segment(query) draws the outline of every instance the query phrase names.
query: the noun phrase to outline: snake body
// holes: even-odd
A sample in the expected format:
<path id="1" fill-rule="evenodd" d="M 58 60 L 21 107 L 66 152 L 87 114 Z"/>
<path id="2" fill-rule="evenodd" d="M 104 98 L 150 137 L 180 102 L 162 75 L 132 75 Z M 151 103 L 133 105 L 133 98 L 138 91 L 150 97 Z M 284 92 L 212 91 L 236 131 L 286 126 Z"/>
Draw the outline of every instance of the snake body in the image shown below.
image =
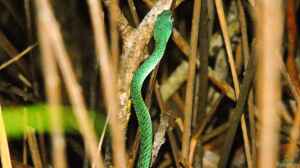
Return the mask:
<path id="1" fill-rule="evenodd" d="M 155 43 L 155 47 L 153 52 L 135 72 L 132 80 L 131 89 L 131 97 L 134 107 L 138 121 L 138 124 L 140 129 L 141 137 L 140 150 L 138 162 L 138 168 L 149 168 L 151 159 L 152 149 L 152 139 L 153 139 L 151 118 L 147 106 L 146 106 L 141 93 L 142 87 L 145 79 L 160 61 L 164 54 L 166 47 L 168 41 L 172 32 L 173 23 L 172 14 L 170 10 L 166 10 L 159 14 L 157 18 L 154 26 L 154 30 L 153 34 Z"/>

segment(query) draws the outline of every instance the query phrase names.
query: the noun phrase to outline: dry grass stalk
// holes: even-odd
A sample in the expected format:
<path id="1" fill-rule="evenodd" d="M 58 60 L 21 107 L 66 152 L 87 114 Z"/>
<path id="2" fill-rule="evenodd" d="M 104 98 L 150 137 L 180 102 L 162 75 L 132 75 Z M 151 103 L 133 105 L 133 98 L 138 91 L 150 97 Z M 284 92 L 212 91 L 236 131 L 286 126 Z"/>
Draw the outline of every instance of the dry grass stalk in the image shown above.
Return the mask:
<path id="1" fill-rule="evenodd" d="M 240 90 L 239 89 L 239 83 L 236 70 L 235 63 L 233 56 L 232 48 L 230 42 L 228 30 L 228 26 L 227 25 L 225 16 L 223 7 L 223 3 L 222 0 L 215 0 L 215 3 L 219 19 L 221 28 L 223 34 L 225 45 L 226 50 L 230 67 L 233 80 L 235 90 L 237 98 L 239 95 Z"/>
<path id="2" fill-rule="evenodd" d="M 140 20 L 136 10 L 136 8 L 133 0 L 127 0 L 128 2 L 130 11 L 133 18 L 133 20 L 136 27 L 138 25 L 140 21 L 138 20 Z"/>
<path id="3" fill-rule="evenodd" d="M 111 55 L 112 65 L 114 69 L 114 72 L 116 72 L 118 71 L 119 57 L 119 33 L 118 33 L 116 12 L 118 7 L 118 0 L 111 0 L 111 2 L 109 6 L 110 20 L 110 24 L 111 48 Z M 114 74 L 117 75 L 117 73 Z"/>
<path id="4" fill-rule="evenodd" d="M 32 45 L 28 47 L 23 51 L 19 54 L 18 54 L 6 62 L 0 65 L 0 71 L 12 64 L 16 62 L 29 52 L 35 47 L 37 46 L 37 44 L 33 44 L 35 45 Z"/>
<path id="5" fill-rule="evenodd" d="M 91 161 L 91 162 L 95 164 L 97 168 L 103 167 L 102 159 L 99 153 L 97 153 L 97 149 L 96 136 L 93 128 L 92 123 L 88 115 L 88 111 L 84 102 L 83 96 L 81 93 L 81 88 L 76 79 L 76 77 L 74 72 L 63 42 L 62 36 L 60 32 L 59 26 L 56 20 L 50 7 L 49 1 L 42 0 L 36 0 L 36 8 L 40 16 L 40 26 L 43 26 L 43 32 L 48 34 L 49 40 L 48 38 L 48 43 L 50 43 L 57 62 L 62 73 L 62 75 L 66 85 L 67 92 L 69 96 L 75 116 L 79 124 L 79 129 L 83 137 L 84 143 Z"/>
<path id="6" fill-rule="evenodd" d="M 35 136 L 35 132 L 33 128 L 28 127 L 26 133 L 27 131 L 28 143 L 31 154 L 32 160 L 35 168 L 41 168 L 43 167 L 41 158 L 37 140 Z"/>
<path id="7" fill-rule="evenodd" d="M 107 128 L 110 118 L 109 119 L 109 115 L 106 119 L 102 133 L 101 133 L 99 141 L 97 150 L 99 154 L 101 151 L 103 142 Z"/>
<path id="8" fill-rule="evenodd" d="M 234 61 L 232 49 L 230 42 L 228 30 L 228 28 L 225 17 L 222 0 L 215 0 L 216 7 L 220 23 L 222 32 L 223 34 L 225 45 L 226 50 L 229 62 L 231 72 L 233 80 L 236 98 L 238 98 L 240 94 L 240 89 L 237 72 L 236 71 L 235 61 Z M 242 115 L 241 121 L 241 125 L 243 133 L 244 144 L 245 148 L 248 167 L 252 168 L 254 166 L 253 165 L 250 152 L 250 147 L 248 137 L 246 124 L 244 115 Z"/>
<path id="9" fill-rule="evenodd" d="M 261 18 L 256 21 L 256 53 L 258 60 L 256 91 L 258 103 L 259 116 L 261 127 L 259 138 L 259 150 L 258 167 L 261 168 L 268 167 L 275 168 L 277 163 L 279 144 L 279 133 L 280 123 L 278 109 L 279 109 L 276 105 L 280 104 L 281 91 L 280 84 L 280 61 L 282 52 L 283 20 L 283 5 L 282 0 L 274 0 L 271 4 L 269 0 L 256 1 L 255 11 L 257 15 L 255 16 Z"/>
<path id="10" fill-rule="evenodd" d="M 295 59 L 296 50 L 297 42 L 297 32 L 296 13 L 296 9 L 295 4 L 296 4 L 294 0 L 289 0 L 287 1 L 286 14 L 287 21 L 288 39 L 288 51 L 287 66 L 287 70 L 290 77 L 291 81 L 294 86 L 296 90 L 296 93 L 295 98 L 297 103 L 297 107 L 293 123 L 293 125 L 290 132 L 290 141 L 286 154 L 286 159 L 290 161 L 293 161 L 296 155 L 297 151 L 297 145 L 300 133 L 299 129 L 300 125 L 300 101 L 299 97 L 300 93 L 300 86 L 299 73 Z M 287 167 L 291 167 L 294 165 L 292 164 Z"/>
<path id="11" fill-rule="evenodd" d="M 43 25 L 44 24 L 40 23 L 41 19 L 42 18 L 38 18 L 38 23 L 39 41 L 41 45 L 42 59 L 43 67 L 46 89 L 47 96 L 50 109 L 50 118 L 52 134 L 51 135 L 52 145 L 53 143 L 52 152 L 53 164 L 54 168 L 65 168 L 67 164 L 66 165 L 65 144 L 65 140 L 63 135 L 61 115 L 61 111 L 58 108 L 61 102 L 60 87 L 60 83 L 57 66 L 53 54 L 50 43 L 47 42 L 49 38 L 46 33 L 43 33 L 44 29 Z"/>
<path id="12" fill-rule="evenodd" d="M 191 48 L 189 60 L 189 66 L 187 82 L 186 95 L 185 103 L 184 124 L 184 129 L 182 137 L 182 158 L 184 162 L 189 164 L 190 166 L 191 164 L 192 163 L 188 163 L 189 155 L 190 140 L 191 134 L 191 124 L 193 107 L 194 87 L 194 83 L 196 66 L 197 58 L 198 38 L 199 30 L 200 14 L 201 0 L 197 0 L 199 1 L 194 1 L 193 14 L 192 24 L 191 37 Z"/>
<path id="13" fill-rule="evenodd" d="M 126 159 L 125 148 L 124 133 L 117 117 L 119 110 L 118 96 L 116 81 L 115 68 L 113 68 L 111 63 L 109 59 L 110 58 L 109 53 L 105 31 L 105 27 L 103 14 L 101 2 L 100 4 L 98 0 L 88 0 L 88 3 L 92 20 L 94 33 L 95 37 L 95 42 L 96 54 L 99 62 L 103 86 L 106 105 L 110 119 L 110 123 L 112 130 L 112 134 L 114 161 L 114 165 L 118 168 L 124 168 L 126 165 Z M 111 10 L 115 10 L 116 7 L 111 7 Z M 119 41 L 114 41 L 117 43 Z M 111 16 L 114 17 L 114 15 Z"/>
<path id="14" fill-rule="evenodd" d="M 19 53 L 12 43 L 1 30 L 0 32 L 0 45 L 3 50 L 7 53 L 10 58 L 14 58 Z M 16 64 L 19 70 L 21 70 L 22 75 L 24 73 L 25 75 L 26 71 L 26 67 L 24 66 L 24 62 L 22 61 L 18 62 Z"/>
<path id="15" fill-rule="evenodd" d="M 5 127 L 2 115 L 2 111 L 1 106 L 0 104 L 0 140 L 1 138 L 0 145 L 1 161 L 3 167 L 6 168 L 12 168 L 11 160 L 10 156 L 9 149 Z"/>

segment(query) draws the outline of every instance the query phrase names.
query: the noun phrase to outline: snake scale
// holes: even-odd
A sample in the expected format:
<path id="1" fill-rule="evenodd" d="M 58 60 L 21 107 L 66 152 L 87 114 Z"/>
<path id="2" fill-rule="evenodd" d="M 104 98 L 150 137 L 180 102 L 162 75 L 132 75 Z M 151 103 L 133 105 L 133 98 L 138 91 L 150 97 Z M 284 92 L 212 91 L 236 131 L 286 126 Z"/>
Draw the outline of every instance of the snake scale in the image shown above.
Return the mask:
<path id="1" fill-rule="evenodd" d="M 158 15 L 154 26 L 154 30 L 153 34 L 155 43 L 155 47 L 153 52 L 135 72 L 132 80 L 131 87 L 131 97 L 134 107 L 138 121 L 139 129 L 140 127 L 141 138 L 140 149 L 138 163 L 138 168 L 149 168 L 150 166 L 152 150 L 152 138 L 153 140 L 152 125 L 151 118 L 147 107 L 143 99 L 141 91 L 144 82 L 146 78 L 155 67 L 159 63 L 163 56 L 166 48 L 167 44 L 172 32 L 173 24 L 172 12 L 169 10 L 165 10 Z"/>

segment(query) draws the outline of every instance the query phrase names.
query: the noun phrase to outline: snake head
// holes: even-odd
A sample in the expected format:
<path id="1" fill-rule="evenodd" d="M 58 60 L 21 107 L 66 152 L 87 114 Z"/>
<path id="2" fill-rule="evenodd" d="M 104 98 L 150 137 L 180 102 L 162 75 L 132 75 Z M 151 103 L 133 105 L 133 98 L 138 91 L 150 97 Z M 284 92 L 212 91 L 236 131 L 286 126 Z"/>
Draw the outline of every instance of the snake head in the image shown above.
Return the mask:
<path id="1" fill-rule="evenodd" d="M 159 14 L 155 23 L 154 28 L 154 37 L 155 41 L 163 42 L 167 43 L 168 40 L 172 32 L 173 22 L 172 12 L 169 10 L 164 10 L 163 12 Z"/>

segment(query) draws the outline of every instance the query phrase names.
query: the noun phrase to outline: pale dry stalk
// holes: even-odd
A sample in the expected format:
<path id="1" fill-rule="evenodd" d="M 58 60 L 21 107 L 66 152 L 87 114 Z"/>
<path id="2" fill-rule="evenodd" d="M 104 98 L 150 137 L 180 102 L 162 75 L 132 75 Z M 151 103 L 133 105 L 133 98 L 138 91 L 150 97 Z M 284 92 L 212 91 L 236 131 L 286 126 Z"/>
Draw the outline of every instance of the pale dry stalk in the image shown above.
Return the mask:
<path id="1" fill-rule="evenodd" d="M 282 0 L 273 0 L 272 2 L 269 0 L 256 1 L 255 12 L 258 19 L 256 23 L 256 53 L 258 60 L 257 75 L 256 92 L 259 114 L 259 119 L 261 124 L 261 128 L 259 138 L 259 149 L 258 168 L 264 168 L 266 167 L 275 168 L 278 158 L 279 140 L 279 132 L 280 124 L 278 107 L 275 105 L 279 105 L 281 100 L 280 73 L 280 61 L 282 53 L 283 21 L 283 4 Z"/>

